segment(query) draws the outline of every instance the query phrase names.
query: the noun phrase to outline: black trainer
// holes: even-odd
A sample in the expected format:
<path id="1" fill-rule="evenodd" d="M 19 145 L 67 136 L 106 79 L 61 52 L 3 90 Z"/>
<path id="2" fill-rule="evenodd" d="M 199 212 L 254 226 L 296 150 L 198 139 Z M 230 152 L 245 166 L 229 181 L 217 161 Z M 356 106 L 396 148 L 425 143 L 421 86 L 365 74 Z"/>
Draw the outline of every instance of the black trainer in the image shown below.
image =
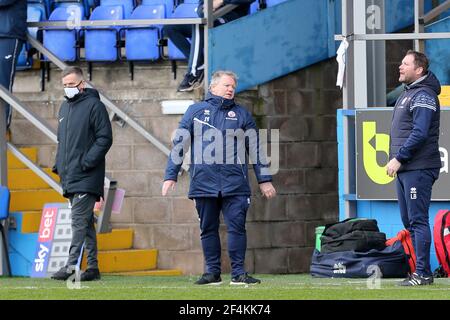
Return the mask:
<path id="1" fill-rule="evenodd" d="M 63 267 L 50 277 L 52 278 L 50 279 L 58 280 L 62 280 L 64 281 L 68 279 L 71 275 L 75 273 L 75 271 L 70 272 L 67 266 Z"/>
<path id="2" fill-rule="evenodd" d="M 215 275 L 211 273 L 206 273 L 202 275 L 201 278 L 196 281 L 195 284 L 200 285 L 218 285 L 222 284 L 222 280 L 220 276 L 221 275 Z"/>
<path id="3" fill-rule="evenodd" d="M 433 281 L 433 276 L 425 277 L 421 276 L 416 273 L 413 273 L 413 274 L 399 283 L 400 286 L 414 286 L 425 285 L 429 285 L 433 284 L 434 280 Z"/>
<path id="4" fill-rule="evenodd" d="M 261 282 L 261 280 L 254 278 L 250 276 L 246 273 L 244 273 L 237 277 L 235 277 L 231 279 L 230 285 L 247 285 L 260 284 Z"/>
<path id="5" fill-rule="evenodd" d="M 200 87 L 204 77 L 204 72 L 203 70 L 199 70 L 197 76 L 192 75 L 190 72 L 185 75 L 177 90 L 177 91 L 182 92 L 188 92 Z"/>
<path id="6" fill-rule="evenodd" d="M 82 273 L 80 277 L 80 281 L 89 281 L 100 280 L 101 278 L 100 274 L 99 269 L 95 269 L 91 268 L 92 269 L 87 269 L 86 271 Z"/>

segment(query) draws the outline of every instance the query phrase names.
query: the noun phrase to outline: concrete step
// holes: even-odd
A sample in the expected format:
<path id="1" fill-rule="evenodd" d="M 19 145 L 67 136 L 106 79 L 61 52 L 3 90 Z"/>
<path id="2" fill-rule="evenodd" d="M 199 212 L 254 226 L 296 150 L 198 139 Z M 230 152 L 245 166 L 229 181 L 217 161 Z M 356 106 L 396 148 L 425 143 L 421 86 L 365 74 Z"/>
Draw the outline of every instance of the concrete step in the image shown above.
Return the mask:
<path id="1" fill-rule="evenodd" d="M 113 229 L 111 233 L 97 234 L 97 247 L 99 251 L 120 250 L 132 249 L 134 229 Z"/>
<path id="2" fill-rule="evenodd" d="M 131 79 L 127 62 L 118 62 L 106 65 L 102 64 L 94 64 L 93 66 L 91 83 L 96 87 L 100 88 L 117 89 L 132 89 L 144 87 L 156 89 L 163 88 L 176 88 L 181 81 L 186 71 L 186 63 L 177 63 L 177 77 L 175 80 L 172 72 L 170 63 L 159 62 L 151 65 L 135 65 L 134 72 L 134 80 Z M 16 73 L 13 90 L 13 92 L 40 92 L 40 70 L 25 70 Z M 50 71 L 50 81 L 45 81 L 45 89 L 52 91 L 54 90 L 62 92 L 61 83 L 61 71 L 53 65 Z M 87 77 L 87 66 L 83 63 L 79 63 L 85 74 Z"/>
<path id="3" fill-rule="evenodd" d="M 21 224 L 17 225 L 17 229 L 16 230 L 21 233 L 35 233 L 39 232 L 42 211 L 25 211 L 23 212 L 14 212 L 17 222 L 17 216 L 21 216 Z"/>
<path id="4" fill-rule="evenodd" d="M 157 262 L 157 249 L 149 249 L 147 250 L 123 250 L 101 251 L 98 252 L 98 258 L 99 268 L 102 273 L 124 272 L 141 271 L 155 269 Z M 81 269 L 85 269 L 87 266 L 86 256 L 84 255 Z"/>
<path id="5" fill-rule="evenodd" d="M 12 154 L 8 151 L 7 154 L 7 159 L 8 169 L 20 169 L 27 168 L 25 165 Z M 37 148 L 31 147 L 33 148 L 20 148 L 19 150 L 27 156 L 31 161 L 36 162 L 37 162 Z"/>
<path id="6" fill-rule="evenodd" d="M 183 274 L 181 270 L 179 269 L 158 269 L 156 270 L 148 270 L 140 271 L 124 272 L 110 273 L 109 275 L 130 276 L 178 276 Z"/>
<path id="7" fill-rule="evenodd" d="M 55 191 L 52 189 L 43 189 L 35 190 L 31 189 L 29 190 L 12 190 L 11 192 L 10 211 L 41 211 L 46 203 L 61 202 L 66 202 L 67 200 Z"/>
<path id="8" fill-rule="evenodd" d="M 145 87 L 135 88 L 132 90 L 120 88 L 122 89 L 111 90 L 107 87 L 104 89 L 96 87 L 111 100 L 129 101 L 132 100 L 138 101 L 147 100 L 154 100 L 158 101 L 175 99 L 186 100 L 191 99 L 197 101 L 201 99 L 201 90 L 197 89 L 192 92 L 176 92 L 176 86 L 173 88 L 167 88 L 149 89 Z M 15 96 L 21 101 L 26 103 L 29 102 L 46 102 L 53 101 L 58 107 L 63 100 L 63 94 L 61 90 L 47 90 L 43 92 L 14 92 Z"/>
<path id="9" fill-rule="evenodd" d="M 9 169 L 8 172 L 8 187 L 12 190 L 19 190 L 42 189 L 47 189 L 49 188 L 48 184 L 35 173 L 30 169 Z M 59 182 L 59 178 L 56 174 L 52 173 L 51 168 L 42 168 L 48 174 L 55 180 Z"/>

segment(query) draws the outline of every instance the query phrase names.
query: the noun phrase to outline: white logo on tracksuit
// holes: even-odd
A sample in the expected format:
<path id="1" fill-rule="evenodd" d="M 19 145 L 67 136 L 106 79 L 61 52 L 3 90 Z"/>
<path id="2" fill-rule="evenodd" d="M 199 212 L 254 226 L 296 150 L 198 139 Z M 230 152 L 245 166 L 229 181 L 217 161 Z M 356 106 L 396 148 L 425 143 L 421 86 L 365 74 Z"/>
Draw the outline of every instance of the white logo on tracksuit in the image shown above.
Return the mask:
<path id="1" fill-rule="evenodd" d="M 415 187 L 411 187 L 410 192 L 410 198 L 413 200 L 417 199 L 417 191 Z"/>

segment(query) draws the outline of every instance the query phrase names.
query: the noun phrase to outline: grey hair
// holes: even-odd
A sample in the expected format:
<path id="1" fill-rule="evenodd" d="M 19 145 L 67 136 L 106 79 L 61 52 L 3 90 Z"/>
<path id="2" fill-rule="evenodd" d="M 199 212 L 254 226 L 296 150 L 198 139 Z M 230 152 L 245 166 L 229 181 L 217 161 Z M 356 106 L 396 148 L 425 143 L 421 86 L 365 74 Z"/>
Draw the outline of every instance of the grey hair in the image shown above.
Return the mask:
<path id="1" fill-rule="evenodd" d="M 228 70 L 217 70 L 219 71 L 215 71 L 212 75 L 210 83 L 210 88 L 218 83 L 222 76 L 226 75 L 230 77 L 234 80 L 236 85 L 237 85 L 237 81 L 238 79 L 237 75 L 233 72 Z"/>
<path id="2" fill-rule="evenodd" d="M 75 74 L 81 79 L 83 79 L 83 72 L 81 68 L 77 66 L 67 66 L 62 72 L 62 78 L 63 78 L 71 74 Z"/>

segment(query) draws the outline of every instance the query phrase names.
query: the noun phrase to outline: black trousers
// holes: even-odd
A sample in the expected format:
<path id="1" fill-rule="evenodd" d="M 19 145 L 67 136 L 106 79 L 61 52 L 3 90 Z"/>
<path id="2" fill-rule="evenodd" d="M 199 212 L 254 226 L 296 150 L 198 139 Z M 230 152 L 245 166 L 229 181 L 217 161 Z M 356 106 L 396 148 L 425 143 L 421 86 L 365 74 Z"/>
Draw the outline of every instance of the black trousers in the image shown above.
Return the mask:
<path id="1" fill-rule="evenodd" d="M 14 80 L 16 66 L 18 57 L 20 53 L 23 43 L 23 41 L 18 39 L 12 38 L 0 38 L 0 84 L 10 91 L 12 91 Z M 10 105 L 6 105 L 6 111 L 7 127 L 9 128 L 11 122 L 11 118 L 12 114 Z"/>

